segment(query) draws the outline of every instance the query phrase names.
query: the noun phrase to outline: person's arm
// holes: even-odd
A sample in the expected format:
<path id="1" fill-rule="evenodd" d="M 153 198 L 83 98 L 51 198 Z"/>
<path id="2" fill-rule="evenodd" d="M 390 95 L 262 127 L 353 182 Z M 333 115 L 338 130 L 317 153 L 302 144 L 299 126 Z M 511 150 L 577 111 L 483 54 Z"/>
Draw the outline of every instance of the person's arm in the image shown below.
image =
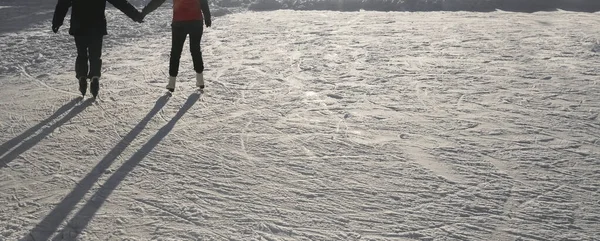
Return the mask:
<path id="1" fill-rule="evenodd" d="M 71 0 L 59 0 L 57 3 L 54 14 L 52 24 L 52 30 L 56 33 L 60 27 L 61 26 L 63 25 L 64 19 L 68 11 L 68 10 L 71 6 Z"/>
<path id="2" fill-rule="evenodd" d="M 201 9 L 202 11 L 204 20 L 207 27 L 211 27 L 212 22 L 211 17 L 211 15 L 209 7 L 208 0 L 200 0 Z"/>
<path id="3" fill-rule="evenodd" d="M 134 7 L 128 2 L 125 0 L 108 0 L 109 4 L 110 3 L 129 17 L 133 20 L 137 22 L 142 22 L 143 17 L 141 13 Z"/>
<path id="4" fill-rule="evenodd" d="M 150 13 L 154 11 L 163 4 L 166 0 L 151 0 L 142 11 L 142 15 L 145 16 Z"/>

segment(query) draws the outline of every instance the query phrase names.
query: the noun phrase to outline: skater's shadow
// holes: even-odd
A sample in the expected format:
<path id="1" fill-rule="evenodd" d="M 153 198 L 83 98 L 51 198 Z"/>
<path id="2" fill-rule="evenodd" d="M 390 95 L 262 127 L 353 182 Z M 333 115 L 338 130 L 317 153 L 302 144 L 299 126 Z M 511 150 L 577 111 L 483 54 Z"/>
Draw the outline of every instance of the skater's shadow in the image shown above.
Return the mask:
<path id="1" fill-rule="evenodd" d="M 76 229 L 73 235 L 63 235 L 66 236 L 73 237 L 74 240 L 78 234 L 77 230 L 84 230 L 96 213 L 106 200 L 125 178 L 173 129 L 175 125 L 183 116 L 197 101 L 200 97 L 200 94 L 196 93 L 190 95 L 185 103 L 171 120 L 160 129 L 159 129 L 155 135 L 126 161 L 101 185 L 101 187 L 69 221 L 66 227 L 71 227 Z M 57 235 L 53 240 L 57 241 L 62 239 L 61 235 Z"/>
<path id="2" fill-rule="evenodd" d="M 169 98 L 167 95 L 160 98 L 156 103 L 154 107 L 140 123 L 136 126 L 96 165 L 54 209 L 34 228 L 29 233 L 23 240 L 49 240 L 69 214 L 104 173 L 107 169 L 121 154 L 124 150 L 137 136 L 144 129 L 146 125 L 166 104 Z M 67 227 L 76 229 L 73 235 L 56 235 L 53 240 L 75 240 L 80 231 L 84 229 L 106 199 L 134 167 L 171 131 L 175 124 L 199 98 L 200 94 L 193 94 L 170 122 L 160 129 L 157 134 L 153 137 L 124 163 L 119 169 L 115 171 L 101 187 L 71 219 L 68 223 Z"/>
<path id="3" fill-rule="evenodd" d="M 169 95 L 165 95 L 158 99 L 152 109 L 118 144 L 95 166 L 91 172 L 86 175 L 64 199 L 37 225 L 30 232 L 23 240 L 48 240 L 51 236 L 58 228 L 75 206 L 84 196 L 104 173 L 107 169 L 117 158 L 142 131 L 150 120 L 165 106 L 169 99 Z"/>
<path id="4" fill-rule="evenodd" d="M 18 136 L 6 142 L 0 146 L 0 168 L 7 166 L 7 164 L 37 144 L 56 129 L 80 113 L 92 103 L 94 99 L 89 99 L 81 103 L 82 98 L 80 97 L 72 100 L 58 109 L 56 112 L 49 117 L 38 124 L 32 127 Z"/>

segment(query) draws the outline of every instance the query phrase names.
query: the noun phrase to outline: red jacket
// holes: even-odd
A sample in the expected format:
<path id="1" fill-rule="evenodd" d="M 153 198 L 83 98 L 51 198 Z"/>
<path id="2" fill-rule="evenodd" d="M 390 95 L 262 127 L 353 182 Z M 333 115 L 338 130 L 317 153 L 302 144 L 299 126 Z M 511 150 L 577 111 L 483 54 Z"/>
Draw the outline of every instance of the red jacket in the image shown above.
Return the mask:
<path id="1" fill-rule="evenodd" d="M 199 0 L 173 0 L 173 22 L 179 21 L 202 20 L 203 17 Z"/>
<path id="2" fill-rule="evenodd" d="M 206 19 L 206 21 L 210 21 L 211 17 L 209 7 L 208 0 L 173 0 L 173 22 L 184 21 L 193 21 Z M 145 15 L 155 10 L 167 0 L 151 0 L 146 7 L 142 10 L 142 14 Z"/>

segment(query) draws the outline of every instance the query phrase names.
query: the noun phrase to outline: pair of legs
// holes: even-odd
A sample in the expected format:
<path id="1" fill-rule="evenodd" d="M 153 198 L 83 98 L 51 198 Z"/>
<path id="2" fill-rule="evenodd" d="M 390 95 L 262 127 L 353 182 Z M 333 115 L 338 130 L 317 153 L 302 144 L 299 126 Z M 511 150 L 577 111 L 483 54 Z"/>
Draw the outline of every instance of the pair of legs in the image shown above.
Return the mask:
<path id="1" fill-rule="evenodd" d="M 100 74 L 102 62 L 101 57 L 102 50 L 103 36 L 99 35 L 97 36 L 75 36 L 75 41 L 77 49 L 77 54 L 75 70 L 76 70 L 76 77 L 79 79 L 85 77 L 85 78 L 100 77 L 101 73 Z"/>
<path id="2" fill-rule="evenodd" d="M 169 75 L 172 77 L 176 77 L 178 73 L 181 55 L 187 35 L 190 35 L 190 44 L 189 44 L 195 72 L 198 73 L 202 73 L 204 69 L 200 44 L 203 32 L 203 23 L 200 19 L 195 21 L 190 21 L 172 22 L 172 45 L 169 70 Z"/>
<path id="3" fill-rule="evenodd" d="M 97 95 L 99 87 L 99 79 L 101 75 L 101 70 L 102 62 L 101 58 L 103 37 L 102 35 L 94 35 L 90 36 L 75 36 L 75 41 L 77 49 L 77 56 L 75 65 L 76 77 L 79 80 L 80 90 L 83 96 L 87 89 L 87 78 L 92 79 L 90 89 L 94 97 Z"/>

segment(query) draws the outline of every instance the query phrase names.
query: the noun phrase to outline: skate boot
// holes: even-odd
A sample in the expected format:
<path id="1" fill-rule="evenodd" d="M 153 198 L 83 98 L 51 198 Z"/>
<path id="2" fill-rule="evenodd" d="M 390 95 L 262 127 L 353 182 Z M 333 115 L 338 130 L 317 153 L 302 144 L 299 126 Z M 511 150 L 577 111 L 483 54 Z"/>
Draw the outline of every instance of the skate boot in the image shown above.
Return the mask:
<path id="1" fill-rule="evenodd" d="M 85 95 L 87 91 L 87 78 L 85 77 L 80 77 L 79 80 L 79 89 L 83 97 L 84 95 L 85 97 Z"/>
<path id="2" fill-rule="evenodd" d="M 176 81 L 176 77 L 171 76 L 169 77 L 168 86 L 167 84 L 166 89 L 170 91 L 170 92 L 174 92 L 175 88 Z"/>
<path id="3" fill-rule="evenodd" d="M 99 90 L 99 78 L 101 78 L 96 76 L 91 78 L 90 89 L 90 91 L 94 98 L 96 98 L 98 94 Z"/>
<path id="4" fill-rule="evenodd" d="M 200 89 L 204 89 L 205 86 L 204 85 L 203 73 L 197 73 L 196 76 L 196 86 Z"/>

